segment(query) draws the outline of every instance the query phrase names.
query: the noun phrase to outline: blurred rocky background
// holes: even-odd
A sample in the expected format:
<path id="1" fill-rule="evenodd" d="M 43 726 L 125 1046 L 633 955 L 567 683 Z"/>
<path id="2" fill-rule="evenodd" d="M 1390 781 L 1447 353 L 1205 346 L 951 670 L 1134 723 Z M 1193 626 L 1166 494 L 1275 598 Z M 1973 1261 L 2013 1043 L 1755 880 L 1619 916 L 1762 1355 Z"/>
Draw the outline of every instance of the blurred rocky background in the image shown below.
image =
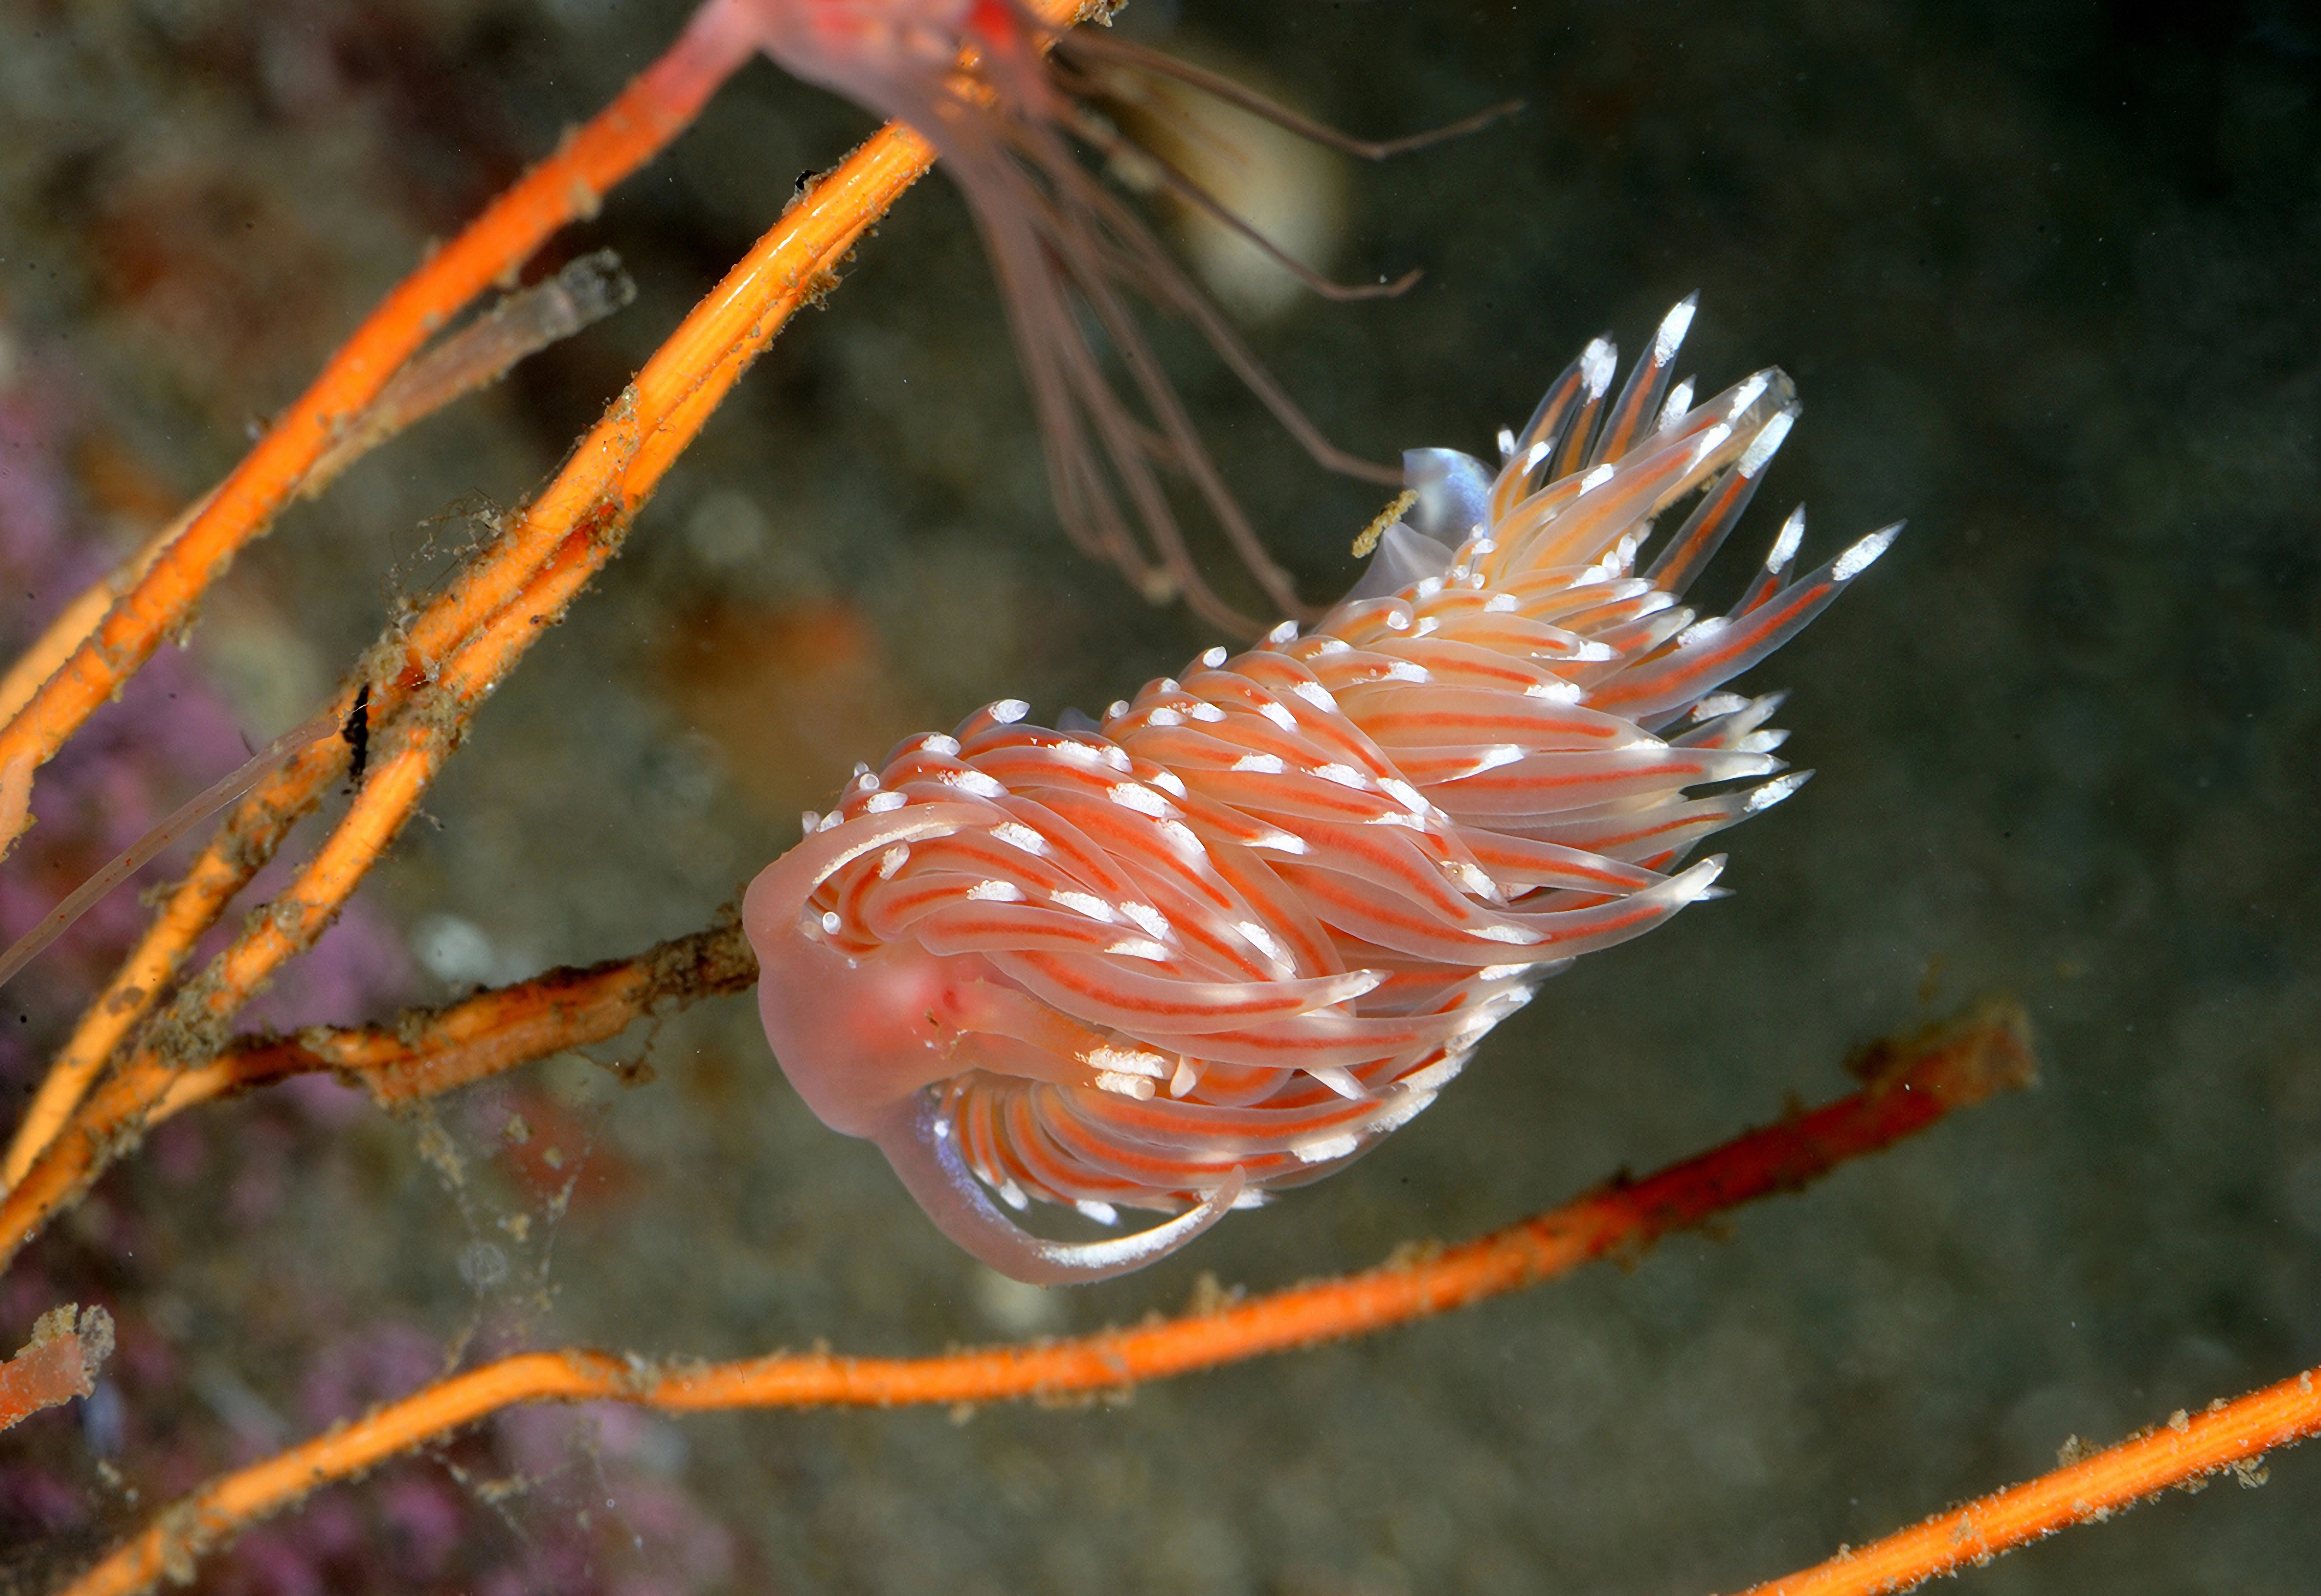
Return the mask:
<path id="1" fill-rule="evenodd" d="M 1807 406 L 1741 544 L 1809 500 L 1811 558 L 1899 515 L 1912 526 L 1878 570 L 1752 680 L 1796 689 L 1782 716 L 1813 786 L 1731 835 L 1733 897 L 1558 978 L 1432 1110 L 1348 1172 L 1230 1223 L 1170 1264 L 1096 1290 L 1045 1294 L 999 1282 L 936 1236 L 869 1147 L 826 1133 L 787 1090 L 739 999 L 394 1119 L 327 1082 L 281 1090 L 171 1123 L 0 1281 L 0 1340 L 59 1301 L 104 1302 L 122 1329 L 97 1396 L 0 1436 L 0 1591 L 40 1591 L 194 1482 L 492 1351 L 577 1342 L 716 1357 L 791 1345 L 886 1354 L 1090 1327 L 1184 1305 L 1203 1271 L 1254 1290 L 1372 1263 L 1406 1238 L 1468 1236 L 1843 1089 L 1849 1050 L 1998 990 L 2030 1006 L 2048 1066 L 2043 1087 L 1638 1261 L 1388 1336 L 1161 1385 L 1093 1409 L 660 1418 L 609 1409 L 522 1412 L 309 1502 L 204 1565 L 203 1591 L 1355 1593 L 1729 1591 L 2048 1465 L 2069 1436 L 2098 1441 L 2321 1361 L 2321 28 L 2288 0 L 2160 5 L 1136 0 L 1120 23 L 1366 135 L 1406 132 L 1519 95 L 1520 118 L 1377 169 L 1270 154 L 1243 203 L 1342 278 L 1426 269 L 1405 299 L 1350 307 L 1226 281 L 1252 344 L 1338 442 L 1381 458 L 1419 442 L 1482 449 L 1596 332 L 1637 345 L 1677 297 L 1703 296 L 1686 363 L 1708 389 L 1778 361 Z M 1073 552 L 1058 529 L 988 275 L 958 197 L 938 180 L 915 193 L 751 375 L 639 524 L 628 552 L 505 689 L 358 907 L 261 1018 L 362 1019 L 703 926 L 856 761 L 1001 695 L 1095 709 L 1216 640 Z M 680 5 L 489 0 L 5 0 L 0 50 L 0 643 L 215 480 L 378 295 L 672 36 Z M 193 632 L 44 780 L 41 826 L 0 872 L 8 937 L 141 825 L 308 712 L 401 599 L 437 582 L 488 512 L 523 498 L 681 314 L 868 119 L 760 63 L 533 271 L 610 246 L 640 285 L 638 303 L 366 462 L 242 558 Z M 1977 1591 L 2297 1591 L 2321 1557 L 2321 1452 L 2280 1455 L 2263 1491 L 2178 1498 L 1967 1576 Z M 1324 598 L 1381 492 L 1320 475 L 1190 339 L 1172 339 L 1180 384 L 1278 553 Z M 5 1090 L 17 1095 L 135 917 L 126 897 L 5 994 Z"/>

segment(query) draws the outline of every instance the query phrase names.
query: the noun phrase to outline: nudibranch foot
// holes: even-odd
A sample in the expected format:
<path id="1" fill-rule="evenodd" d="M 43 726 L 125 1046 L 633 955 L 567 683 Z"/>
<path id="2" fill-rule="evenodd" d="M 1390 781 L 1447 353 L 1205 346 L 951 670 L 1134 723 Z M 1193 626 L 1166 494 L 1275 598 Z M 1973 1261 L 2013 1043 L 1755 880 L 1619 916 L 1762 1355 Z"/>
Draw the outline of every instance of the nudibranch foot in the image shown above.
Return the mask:
<path id="1" fill-rule="evenodd" d="M 927 1216 L 950 1239 L 991 1269 L 1017 1281 L 1038 1287 L 1092 1283 L 1144 1268 L 1178 1251 L 1214 1226 L 1243 1196 L 1244 1178 L 1238 1165 L 1195 1206 L 1160 1225 L 1124 1236 L 1076 1244 L 1042 1238 L 1024 1228 L 1001 1209 L 965 1163 L 939 1086 L 916 1092 L 871 1138 Z"/>

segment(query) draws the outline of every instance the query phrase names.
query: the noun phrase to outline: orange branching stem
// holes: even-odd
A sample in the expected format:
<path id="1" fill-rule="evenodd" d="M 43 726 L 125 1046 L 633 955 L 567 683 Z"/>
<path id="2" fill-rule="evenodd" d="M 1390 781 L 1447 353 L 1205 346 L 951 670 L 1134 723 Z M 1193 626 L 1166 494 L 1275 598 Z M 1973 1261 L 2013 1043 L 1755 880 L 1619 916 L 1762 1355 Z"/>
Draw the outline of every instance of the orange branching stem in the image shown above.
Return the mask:
<path id="1" fill-rule="evenodd" d="M 837 284 L 833 265 L 933 161 L 933 148 L 908 128 L 890 123 L 797 201 L 665 343 L 518 523 L 415 622 L 375 646 L 340 691 L 332 709 L 342 720 L 367 686 L 373 724 L 383 725 L 432 685 L 422 712 L 435 723 L 380 769 L 309 871 L 193 990 L 181 994 L 168 1033 L 128 1067 L 189 1064 L 214 1053 L 226 1019 L 282 962 L 310 946 L 407 816 L 478 702 L 617 547 L 632 517 L 742 373 L 796 309 Z M 34 1161 L 60 1134 L 123 1040 L 150 1017 L 185 956 L 345 767 L 346 749 L 335 741 L 313 746 L 265 780 L 228 817 L 59 1053 L 0 1160 L 0 1263 L 81 1186 L 81 1180 L 30 1190 Z M 510 269 L 556 224 L 542 213 L 541 172 L 552 170 L 593 208 L 595 192 L 658 150 L 737 63 L 732 19 L 705 5 L 678 41 L 550 162 L 501 198 L 447 255 L 489 236 L 532 239 L 505 262 Z M 7 737 L 39 711 L 49 688 L 0 734 L 0 820 L 29 771 L 9 755 Z M 406 282 L 341 351 L 301 405 L 324 390 L 376 325 L 415 290 Z M 185 538 L 195 534 L 291 421 L 294 410 L 192 520 Z M 305 453 L 272 505 L 300 490 L 334 438 Z M 1042 13 L 1061 23 L 1079 16 L 1083 0 L 1040 0 Z M 456 671 L 441 663 L 453 650 L 478 646 Z M 392 372 L 380 372 L 360 397 L 374 400 Z M 515 226 L 529 215 L 537 236 Z"/>
<path id="2" fill-rule="evenodd" d="M 603 192 L 657 154 L 695 115 L 739 57 L 712 74 L 699 58 L 725 45 L 693 30 L 554 153 L 499 197 L 454 241 L 438 250 L 384 299 L 215 492 L 0 732 L 0 770 L 28 751 L 41 764 L 150 657 L 160 640 L 187 624 L 199 597 L 249 540 L 262 534 L 350 423 L 361 415 L 417 349 L 493 282 L 514 272 L 547 237 L 571 221 L 595 214 Z"/>
<path id="3" fill-rule="evenodd" d="M 2197 1489 L 2210 1477 L 2230 1469 L 2246 1484 L 2262 1483 L 2263 1454 L 2321 1435 L 2321 1369 L 2312 1369 L 2229 1402 L 2219 1400 L 2198 1415 L 2179 1410 L 2162 1425 L 2031 1481 L 2000 1490 L 1862 1547 L 1845 1549 L 1827 1563 L 1752 1588 L 1746 1596 L 1870 1596 L 1903 1591 L 1969 1565 L 1980 1567 L 2002 1554 L 2076 1526 L 2100 1523 L 2171 1488 Z"/>
<path id="4" fill-rule="evenodd" d="M 630 521 L 744 369 L 796 310 L 836 285 L 835 264 L 933 160 L 931 147 L 906 128 L 889 127 L 865 143 L 791 208 L 681 324 L 578 447 L 560 473 L 469 570 L 412 623 L 374 649 L 356 675 L 371 685 L 370 717 L 383 733 L 369 778 L 337 831 L 274 907 L 179 998 L 166 1035 L 142 1048 L 141 1060 L 190 1063 L 214 1050 L 224 1022 L 282 962 L 311 945 L 411 813 L 475 708 L 618 548 Z M 67 1042 L 19 1126 L 0 1175 L 11 1182 L 0 1251 L 22 1240 L 20 1192 L 41 1150 L 56 1138 L 120 1042 L 150 1014 L 180 960 L 343 769 L 348 750 L 335 739 L 309 748 L 259 784 L 229 817 Z M 347 683 L 332 711 L 349 713 L 359 681 Z"/>
<path id="5" fill-rule="evenodd" d="M 672 335 L 522 521 L 414 621 L 365 655 L 331 706 L 341 723 L 366 686 L 374 724 L 385 724 L 435 678 L 444 656 L 493 620 L 518 609 L 517 639 L 551 616 L 528 588 L 562 537 L 590 516 L 604 537 L 604 556 L 579 570 L 582 581 L 616 551 L 621 531 L 750 362 L 802 304 L 836 285 L 832 267 L 934 160 L 920 134 L 890 124 L 814 187 Z M 152 1016 L 187 954 L 347 765 L 343 743 L 312 746 L 266 780 L 228 817 L 77 1024 L 30 1101 L 0 1161 L 9 1218 L 48 1210 L 18 1199 L 34 1162 L 59 1134 L 123 1040 Z M 680 40 L 548 164 L 502 197 L 448 254 L 494 231 L 487 223 L 538 212 L 541 171 L 560 171 L 568 189 L 587 178 L 600 187 L 660 149 L 736 63 L 736 30 L 719 7 L 703 7 Z M 223 1023 L 251 989 L 211 981 L 207 993 L 187 993 L 164 1052 L 181 1066 L 208 1054 Z M 242 976 L 260 980 L 331 923 L 344 893 L 309 911 L 290 906 L 292 926 L 307 933 L 236 961 Z M 23 788 L 43 751 L 12 759 L 0 732 L 0 822 L 23 811 Z M 325 369 L 322 390 L 370 328 L 414 287 L 407 282 Z M 1042 12 L 1057 21 L 1077 19 L 1082 0 L 1042 0 Z M 0 1258 L 29 1234 L 0 1222 Z M 303 492 L 314 478 L 312 455 L 283 492 Z M 660 141 L 620 141 L 620 133 L 651 123 Z M 250 461 L 192 519 L 199 525 Z M 360 416 L 339 422 L 339 442 L 365 424 Z M 341 881 L 350 889 L 377 852 Z M 630 167 L 616 169 L 607 150 L 626 150 Z M 460 725 L 474 698 L 451 707 Z M 523 650 L 501 650 L 501 671 Z M 494 237 L 518 237 L 511 222 Z"/>
<path id="6" fill-rule="evenodd" d="M 1549 1280 L 1606 1255 L 1631 1256 L 1662 1236 L 1754 1199 L 1798 1189 L 1845 1162 L 1926 1128 L 1949 1112 L 2029 1081 L 2035 1068 L 2019 1009 L 1997 1008 L 1911 1042 L 1887 1044 L 1872 1056 L 1873 1077 L 1863 1090 L 1637 1181 L 1620 1181 L 1571 1203 L 1470 1243 L 1406 1254 L 1366 1272 L 1236 1301 L 1212 1289 L 1184 1316 L 1084 1336 L 906 1359 L 785 1354 L 722 1363 L 667 1362 L 581 1349 L 518 1354 L 447 1379 L 251 1467 L 221 1477 L 177 1504 L 68 1588 L 63 1596 L 121 1596 L 150 1589 L 163 1576 L 187 1580 L 201 1555 L 324 1483 L 347 1478 L 511 1406 L 535 1401 L 615 1400 L 679 1412 L 775 1408 L 951 1405 L 1088 1394 L 1385 1329 Z"/>
<path id="7" fill-rule="evenodd" d="M 746 991 L 758 979 L 757 962 L 737 917 L 729 912 L 709 929 L 664 942 L 636 956 L 582 968 L 562 968 L 433 1010 L 407 1013 L 391 1026 L 309 1029 L 293 1038 L 241 1038 L 205 1066 L 176 1073 L 155 1105 L 148 1123 L 212 1098 L 237 1093 L 301 1073 L 332 1072 L 367 1089 L 380 1107 L 393 1108 L 448 1091 L 561 1052 L 616 1037 L 636 1021 L 708 998 Z"/>
<path id="8" fill-rule="evenodd" d="M 300 749 L 341 732 L 341 724 L 328 710 L 283 734 L 226 776 L 190 799 L 71 893 L 28 933 L 0 955 L 0 987 L 5 984 L 92 907 L 131 877 L 186 831 L 246 790 Z"/>
<path id="9" fill-rule="evenodd" d="M 269 1035 L 240 1037 L 204 1062 L 183 1068 L 144 1053 L 106 1078 L 0 1202 L 0 1263 L 7 1259 L 157 1123 L 191 1108 L 301 1074 L 329 1072 L 363 1085 L 381 1106 L 391 1108 L 460 1087 L 554 1053 L 615 1037 L 638 1020 L 708 997 L 743 991 L 757 979 L 757 962 L 731 912 L 705 930 L 665 942 L 633 957 L 581 968 L 561 968 L 432 1010 L 408 1011 L 387 1026 L 309 1027 L 290 1037 Z"/>
<path id="10" fill-rule="evenodd" d="M 4 860 L 23 831 L 29 814 L 29 805 L 34 762 L 29 754 L 19 754 L 0 764 L 0 858 Z"/>
<path id="11" fill-rule="evenodd" d="M 32 1414 L 92 1393 L 96 1374 L 114 1347 L 114 1323 L 104 1308 L 67 1305 L 50 1310 L 37 1320 L 29 1341 L 14 1358 L 0 1362 L 0 1429 L 5 1429 Z"/>
<path id="12" fill-rule="evenodd" d="M 582 968 L 562 968 L 436 1009 L 407 1012 L 388 1026 L 308 1027 L 293 1036 L 241 1036 L 205 1062 L 179 1070 L 149 1057 L 114 1072 L 97 1088 L 0 1205 L 0 1234 L 13 1238 L 0 1256 L 8 1255 L 156 1124 L 187 1109 L 302 1074 L 328 1072 L 364 1086 L 381 1106 L 392 1108 L 463 1086 L 554 1053 L 614 1038 L 640 1019 L 705 998 L 745 990 L 757 980 L 757 963 L 737 920 L 730 915 L 706 930 L 665 942 L 634 957 Z"/>
<path id="13" fill-rule="evenodd" d="M 602 192 L 654 155 L 688 123 L 732 63 L 715 57 L 722 45 L 691 28 L 660 59 L 387 297 L 223 485 L 132 561 L 120 597 L 107 608 L 101 592 L 84 596 L 9 675 L 0 735 L 0 852 L 28 824 L 32 774 L 151 652 L 160 637 L 187 623 L 200 596 L 289 498 L 311 486 L 317 466 L 339 452 L 414 351 L 495 279 L 507 278 L 560 226 L 594 212 Z M 0 1165 L 0 1184 L 14 1185 L 62 1126 L 119 1043 L 149 1017 L 180 961 L 342 769 L 343 749 L 333 743 L 310 750 L 261 786 L 223 827 L 70 1036 L 19 1122 Z M 341 718 L 352 707 L 352 683 L 334 705 Z"/>
<path id="14" fill-rule="evenodd" d="M 492 309 L 406 364 L 360 415 L 341 424 L 335 442 L 305 472 L 297 496 L 315 498 L 354 461 L 467 394 L 496 380 L 520 360 L 627 304 L 634 290 L 608 251 L 569 263 L 551 278 L 503 297 Z M 70 602 L 0 679 L 0 724 L 11 720 L 86 638 L 123 592 L 129 591 L 211 501 L 205 494 Z M 0 801 L 0 857 L 21 827 L 21 815 Z M 27 791 L 34 760 L 30 752 L 21 755 Z"/>

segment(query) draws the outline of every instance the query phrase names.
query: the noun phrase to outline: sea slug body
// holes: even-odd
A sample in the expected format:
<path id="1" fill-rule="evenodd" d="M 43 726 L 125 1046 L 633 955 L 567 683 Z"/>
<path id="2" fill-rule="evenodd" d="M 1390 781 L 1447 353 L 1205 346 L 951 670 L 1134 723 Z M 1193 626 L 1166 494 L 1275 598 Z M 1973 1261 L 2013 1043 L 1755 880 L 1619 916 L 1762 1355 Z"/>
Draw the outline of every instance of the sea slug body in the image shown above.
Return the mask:
<path id="1" fill-rule="evenodd" d="M 1011 699 L 899 746 L 751 886 L 744 921 L 761 963 L 760 1009 L 774 1053 L 807 1104 L 833 1128 L 874 1140 L 938 1226 L 990 1266 L 1039 1284 L 1101 1279 L 1165 1256 L 1223 1215 L 1338 1169 L 1430 1104 L 1488 1030 L 1575 956 L 1635 937 L 1709 892 L 1723 861 L 1682 862 L 1706 836 L 1793 793 L 1766 722 L 1779 700 L 1716 691 L 1796 634 L 1889 544 L 1898 526 L 1870 534 L 1811 573 L 1793 573 L 1803 512 L 1791 515 L 1737 606 L 1701 618 L 1680 599 L 1741 514 L 1798 409 L 1788 378 L 1770 369 L 1698 405 L 1669 378 L 1693 303 L 1678 306 L 1616 397 L 1610 341 L 1592 342 L 1519 433 L 1502 433 L 1499 468 L 1442 449 L 1405 456 L 1415 499 L 1350 596 L 1308 633 L 1285 624 L 1243 654 L 1213 649 L 1091 724 L 1041 728 Z M 1174 1213 L 1157 1227 L 1088 1244 L 1044 1240 L 1012 1218 L 1038 1198 L 1111 1224 L 1123 1206 Z M 1656 516 L 1697 495 L 1690 515 L 1637 567 Z"/>

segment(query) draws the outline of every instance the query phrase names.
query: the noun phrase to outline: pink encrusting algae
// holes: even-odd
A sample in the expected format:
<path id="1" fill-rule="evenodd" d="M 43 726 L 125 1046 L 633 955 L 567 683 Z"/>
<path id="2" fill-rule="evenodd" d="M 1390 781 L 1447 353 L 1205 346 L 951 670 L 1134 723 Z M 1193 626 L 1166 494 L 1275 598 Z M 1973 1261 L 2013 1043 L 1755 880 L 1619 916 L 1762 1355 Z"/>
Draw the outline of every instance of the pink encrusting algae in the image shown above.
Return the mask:
<path id="1" fill-rule="evenodd" d="M 1779 701 L 1715 691 L 1790 637 L 1885 550 L 1899 526 L 1874 533 L 1809 575 L 1793 575 L 1803 513 L 1790 515 L 1738 606 L 1705 619 L 1679 601 L 1743 510 L 1798 411 L 1788 378 L 1769 369 L 1698 406 L 1668 379 L 1693 306 L 1677 306 L 1616 398 L 1611 343 L 1597 339 L 1553 387 L 1522 434 L 1502 433 L 1499 470 L 1446 449 L 1406 455 L 1411 495 L 1356 589 L 1308 634 L 1286 622 L 1242 655 L 1215 649 L 1090 725 L 1034 727 L 1019 700 L 988 705 L 950 734 L 909 739 L 754 881 L 744 903 L 768 1036 L 790 1081 L 826 1124 L 876 1141 L 935 1222 L 993 1268 L 1040 1284 L 1105 1278 L 1173 1252 L 1232 1208 L 1335 1170 L 1427 1106 L 1488 1030 L 1575 956 L 1636 936 L 1710 891 L 1722 859 L 1679 866 L 1702 838 L 1794 792 L 1764 724 Z M 991 1196 L 1019 1210 L 1036 1196 L 1112 1224 L 1120 1206 L 1183 1211 L 1156 1227 L 1103 1242 L 1051 1242 L 1022 1229 Z M 1637 559 L 1657 515 L 1698 492 L 1698 504 L 1641 572 Z"/>

